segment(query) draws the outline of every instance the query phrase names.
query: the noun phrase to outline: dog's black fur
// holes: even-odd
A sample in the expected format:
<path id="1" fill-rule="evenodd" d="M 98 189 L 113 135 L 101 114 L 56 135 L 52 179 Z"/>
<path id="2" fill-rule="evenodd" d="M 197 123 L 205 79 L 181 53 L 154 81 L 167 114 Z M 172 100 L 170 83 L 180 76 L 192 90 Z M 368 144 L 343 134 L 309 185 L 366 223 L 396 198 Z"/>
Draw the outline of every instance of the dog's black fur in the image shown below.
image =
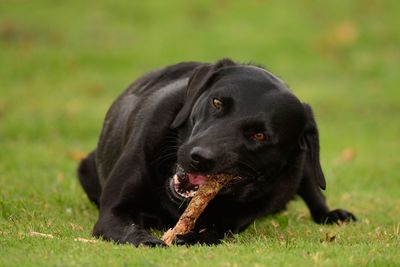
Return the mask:
<path id="1" fill-rule="evenodd" d="M 214 64 L 192 62 L 176 64 L 150 73 L 137 80 L 114 102 L 107 114 L 97 149 L 81 162 L 78 170 L 80 181 L 90 200 L 97 204 L 100 210 L 98 220 L 94 227 L 93 235 L 109 240 L 136 245 L 165 245 L 162 241 L 148 233 L 148 228 L 165 229 L 174 226 L 189 200 L 178 196 L 171 185 L 171 178 L 175 172 L 177 164 L 187 173 L 207 174 L 228 173 L 239 177 L 235 183 L 222 190 L 209 204 L 197 222 L 194 230 L 188 234 L 176 238 L 175 243 L 182 244 L 202 243 L 209 244 L 217 243 L 228 233 L 237 233 L 243 230 L 257 218 L 280 211 L 297 194 L 305 201 L 316 223 L 335 223 L 341 221 L 355 220 L 354 215 L 344 210 L 329 210 L 320 189 L 325 189 L 325 181 L 319 160 L 319 143 L 317 126 L 310 106 L 300 102 L 280 79 L 258 66 L 239 64 L 226 58 Z"/>

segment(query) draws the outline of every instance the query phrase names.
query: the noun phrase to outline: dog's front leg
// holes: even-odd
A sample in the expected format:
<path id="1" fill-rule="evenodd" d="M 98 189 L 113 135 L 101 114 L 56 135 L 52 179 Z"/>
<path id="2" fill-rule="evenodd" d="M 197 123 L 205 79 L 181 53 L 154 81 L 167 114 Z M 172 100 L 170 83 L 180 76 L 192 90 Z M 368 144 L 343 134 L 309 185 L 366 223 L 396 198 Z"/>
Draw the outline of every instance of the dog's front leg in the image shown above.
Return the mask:
<path id="1" fill-rule="evenodd" d="M 153 204 L 154 192 L 152 195 L 151 188 L 153 187 L 152 182 L 148 177 L 146 164 L 142 157 L 134 153 L 127 152 L 118 160 L 110 174 L 104 186 L 100 201 L 100 207 L 99 218 L 94 227 L 93 235 L 99 237 L 122 244 L 127 243 L 137 246 L 141 245 L 154 246 L 163 246 L 166 244 L 159 239 L 149 234 L 144 225 L 143 218 L 148 210 L 152 210 Z"/>
<path id="2" fill-rule="evenodd" d="M 301 196 L 307 205 L 315 222 L 320 223 L 337 223 L 341 221 L 355 221 L 356 219 L 354 215 L 346 210 L 338 209 L 329 211 L 325 198 L 322 193 L 320 188 L 325 189 L 326 184 L 323 172 L 321 167 L 319 155 L 319 135 L 316 122 L 311 107 L 304 103 L 304 107 L 308 117 L 308 121 L 300 142 L 302 149 L 306 151 L 303 171 L 300 186 L 297 193 Z"/>
<path id="3" fill-rule="evenodd" d="M 349 221 L 356 221 L 356 217 L 351 213 L 345 210 L 341 209 L 337 209 L 330 211 L 326 203 L 325 197 L 323 195 L 318 185 L 313 177 L 306 171 L 305 174 L 308 176 L 303 176 L 299 189 L 297 193 L 302 197 L 309 209 L 314 221 L 320 224 L 329 224 L 342 222 Z"/>
<path id="4" fill-rule="evenodd" d="M 113 241 L 120 244 L 131 244 L 135 246 L 143 245 L 148 246 L 165 246 L 165 243 L 161 240 L 149 234 L 148 231 L 138 224 L 137 224 L 132 220 L 127 220 L 123 218 L 124 216 L 119 215 L 110 211 L 104 211 L 100 213 L 99 219 L 96 224 L 93 231 L 93 235 L 97 237 L 101 237 L 107 240 Z"/>

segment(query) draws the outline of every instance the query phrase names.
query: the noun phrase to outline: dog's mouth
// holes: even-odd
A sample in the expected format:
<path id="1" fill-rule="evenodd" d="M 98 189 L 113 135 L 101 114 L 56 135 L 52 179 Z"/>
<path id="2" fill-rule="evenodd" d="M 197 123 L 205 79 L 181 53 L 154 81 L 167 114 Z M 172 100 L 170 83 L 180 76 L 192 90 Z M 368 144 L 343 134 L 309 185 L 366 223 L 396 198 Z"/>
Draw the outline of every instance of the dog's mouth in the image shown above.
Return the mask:
<path id="1" fill-rule="evenodd" d="M 195 173 L 187 173 L 183 168 L 178 165 L 176 169 L 176 172 L 170 180 L 169 185 L 170 189 L 175 197 L 179 199 L 189 199 L 195 196 L 201 184 L 202 184 L 207 180 L 207 175 Z M 236 176 L 228 186 L 242 179 L 240 176 Z"/>
<path id="2" fill-rule="evenodd" d="M 170 183 L 171 191 L 175 194 L 180 198 L 192 198 L 196 193 L 202 183 L 204 183 L 207 178 L 205 175 L 191 173 L 187 173 L 179 166 L 177 166 L 176 172 L 171 179 Z"/>

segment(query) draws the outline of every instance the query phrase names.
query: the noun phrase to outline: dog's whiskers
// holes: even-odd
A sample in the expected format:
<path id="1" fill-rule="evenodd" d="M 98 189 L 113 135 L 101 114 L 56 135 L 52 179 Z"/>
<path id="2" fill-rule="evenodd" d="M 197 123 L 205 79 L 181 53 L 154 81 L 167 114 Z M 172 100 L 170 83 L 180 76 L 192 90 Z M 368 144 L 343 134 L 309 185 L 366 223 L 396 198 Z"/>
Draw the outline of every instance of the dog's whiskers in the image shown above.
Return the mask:
<path id="1" fill-rule="evenodd" d="M 252 176 L 257 177 L 260 175 L 260 172 L 255 169 L 251 164 L 252 163 L 248 163 L 242 160 L 239 160 L 238 163 L 239 167 L 241 165 L 245 168 L 249 170 Z"/>

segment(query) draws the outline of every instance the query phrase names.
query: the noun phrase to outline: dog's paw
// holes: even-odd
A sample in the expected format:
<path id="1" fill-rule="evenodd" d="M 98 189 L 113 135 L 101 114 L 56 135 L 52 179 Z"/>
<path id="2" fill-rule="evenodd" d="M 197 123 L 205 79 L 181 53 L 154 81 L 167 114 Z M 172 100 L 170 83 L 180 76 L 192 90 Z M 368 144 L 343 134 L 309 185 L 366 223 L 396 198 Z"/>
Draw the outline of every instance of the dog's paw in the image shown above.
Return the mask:
<path id="1" fill-rule="evenodd" d="M 188 233 L 183 235 L 177 235 L 173 243 L 177 245 L 192 245 L 196 244 L 207 245 L 215 245 L 221 243 L 221 238 L 222 240 L 223 235 L 216 231 L 207 229 L 204 229 L 198 232 L 192 231 Z"/>
<path id="2" fill-rule="evenodd" d="M 349 222 L 353 221 L 357 221 L 356 217 L 351 213 L 345 210 L 339 209 L 335 209 L 337 210 L 333 210 L 327 213 L 324 217 L 320 218 L 319 223 L 324 224 L 332 224 L 336 223 L 337 224 Z"/>
<path id="3" fill-rule="evenodd" d="M 132 224 L 127 227 L 124 228 L 124 234 L 121 238 L 117 239 L 112 239 L 114 240 L 118 243 L 123 244 L 130 244 L 135 246 L 136 247 L 140 246 L 155 247 L 166 247 L 167 245 L 162 240 L 155 237 L 150 234 L 146 230 L 139 226 L 135 224 Z"/>
<path id="4" fill-rule="evenodd" d="M 153 237 L 152 237 L 145 240 L 141 240 L 139 244 L 138 245 L 150 247 L 166 247 L 167 245 L 161 240 L 157 238 Z"/>
<path id="5" fill-rule="evenodd" d="M 193 245 L 199 243 L 200 243 L 200 238 L 198 233 L 193 231 L 191 231 L 186 234 L 182 235 L 177 235 L 174 240 L 173 243 L 177 245 Z"/>

